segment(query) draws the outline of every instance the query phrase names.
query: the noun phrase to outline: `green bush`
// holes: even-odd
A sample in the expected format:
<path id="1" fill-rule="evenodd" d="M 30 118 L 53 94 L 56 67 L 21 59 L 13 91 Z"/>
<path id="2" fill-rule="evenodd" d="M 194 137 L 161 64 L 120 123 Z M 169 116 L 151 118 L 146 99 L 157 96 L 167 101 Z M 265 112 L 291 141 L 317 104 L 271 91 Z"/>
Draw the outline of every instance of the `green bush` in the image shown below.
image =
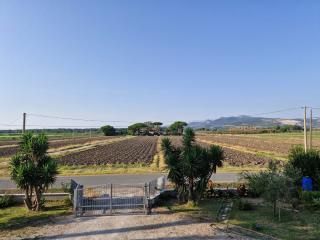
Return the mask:
<path id="1" fill-rule="evenodd" d="M 301 173 L 296 177 L 300 177 L 298 184 L 301 184 L 301 178 L 302 176 L 306 176 L 310 177 L 313 181 L 313 189 L 318 189 L 320 184 L 319 185 L 320 173 L 320 151 L 314 149 L 310 149 L 305 152 L 304 148 L 301 146 L 297 146 L 293 148 L 292 148 L 290 152 L 288 157 L 289 159 L 288 164 L 292 166 L 293 168 L 298 169 Z M 296 183 L 296 178 L 295 181 Z"/>
<path id="2" fill-rule="evenodd" d="M 237 199 L 235 202 L 236 207 L 240 210 L 242 211 L 246 211 L 253 210 L 253 207 L 251 203 L 246 200 L 244 200 L 240 198 L 241 199 Z"/>
<path id="3" fill-rule="evenodd" d="M 312 192 L 306 191 L 307 192 L 302 192 L 302 199 L 304 203 L 306 208 L 314 210 L 319 209 L 320 209 L 320 191 L 316 191 Z"/>
<path id="4" fill-rule="evenodd" d="M 13 205 L 14 201 L 13 203 L 13 199 L 12 196 L 8 195 L 3 195 L 5 196 L 0 196 L 0 208 L 5 208 L 10 206 Z"/>
<path id="5" fill-rule="evenodd" d="M 302 193 L 302 200 L 306 203 L 312 203 L 314 200 L 319 199 L 320 199 L 320 191 L 305 191 L 303 192 Z"/>

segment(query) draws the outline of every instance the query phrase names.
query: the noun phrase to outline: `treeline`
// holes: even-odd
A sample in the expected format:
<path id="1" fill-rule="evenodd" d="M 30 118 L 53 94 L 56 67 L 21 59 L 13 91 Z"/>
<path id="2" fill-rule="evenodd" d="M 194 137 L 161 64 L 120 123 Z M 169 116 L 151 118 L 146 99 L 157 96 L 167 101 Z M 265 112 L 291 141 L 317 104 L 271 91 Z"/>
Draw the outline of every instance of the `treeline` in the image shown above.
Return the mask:
<path id="1" fill-rule="evenodd" d="M 182 121 L 177 121 L 167 127 L 162 127 L 163 123 L 159 122 L 153 122 L 150 121 L 146 122 L 141 122 L 130 125 L 127 129 L 117 129 L 110 125 L 106 125 L 101 127 L 101 130 L 106 136 L 123 135 L 148 136 L 172 135 L 182 135 L 184 129 L 187 125 L 187 123 Z"/>
<path id="2" fill-rule="evenodd" d="M 277 133 L 296 132 L 300 132 L 304 130 L 302 126 L 296 125 L 276 125 L 278 126 L 267 128 L 245 129 L 235 128 L 215 128 L 217 129 L 200 128 L 195 130 L 199 131 L 208 132 L 212 132 L 220 134 L 254 134 L 273 133 Z"/>

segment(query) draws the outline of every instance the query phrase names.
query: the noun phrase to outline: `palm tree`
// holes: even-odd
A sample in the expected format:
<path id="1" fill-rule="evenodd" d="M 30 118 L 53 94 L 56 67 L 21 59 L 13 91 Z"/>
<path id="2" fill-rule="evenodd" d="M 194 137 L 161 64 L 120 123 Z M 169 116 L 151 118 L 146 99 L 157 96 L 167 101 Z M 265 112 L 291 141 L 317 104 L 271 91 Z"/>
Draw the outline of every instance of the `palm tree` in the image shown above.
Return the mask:
<path id="1" fill-rule="evenodd" d="M 186 201 L 186 199 L 190 202 L 194 203 L 198 202 L 212 174 L 216 172 L 217 167 L 221 167 L 223 159 L 223 151 L 221 147 L 213 145 L 208 148 L 205 148 L 195 143 L 195 133 L 191 128 L 187 128 L 185 131 L 183 136 L 182 147 L 175 147 L 168 138 L 163 139 L 162 143 L 162 147 L 164 151 L 165 159 L 167 165 L 169 169 L 168 179 L 175 184 L 178 195 L 178 199 L 181 201 Z"/>
<path id="2" fill-rule="evenodd" d="M 26 133 L 22 135 L 19 145 L 20 150 L 17 154 L 13 156 L 10 162 L 11 176 L 12 180 L 17 184 L 18 188 L 24 190 L 25 194 L 25 199 L 24 201 L 26 206 L 29 210 L 38 211 L 42 208 L 42 194 L 49 186 L 55 182 L 56 176 L 58 174 L 56 162 L 47 154 L 48 147 L 49 147 L 47 138 L 44 134 L 34 135 L 31 133 Z M 33 192 L 35 195 L 33 198 Z"/>

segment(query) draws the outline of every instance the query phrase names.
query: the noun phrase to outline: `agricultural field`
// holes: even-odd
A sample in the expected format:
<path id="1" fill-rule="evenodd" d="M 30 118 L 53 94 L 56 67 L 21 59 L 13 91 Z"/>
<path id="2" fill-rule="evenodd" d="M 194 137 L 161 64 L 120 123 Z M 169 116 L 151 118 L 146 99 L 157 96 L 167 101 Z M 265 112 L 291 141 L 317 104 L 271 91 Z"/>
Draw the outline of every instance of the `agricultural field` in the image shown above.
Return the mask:
<path id="1" fill-rule="evenodd" d="M 57 158 L 58 163 L 62 165 L 91 165 L 110 164 L 123 163 L 127 164 L 142 163 L 150 164 L 152 161 L 155 154 L 156 154 L 158 137 L 135 137 L 132 138 L 106 145 L 98 146 L 94 148 L 78 152 L 73 153 Z"/>
<path id="2" fill-rule="evenodd" d="M 161 139 L 164 137 L 152 137 L 142 136 L 138 137 L 126 136 L 117 136 L 107 137 L 103 136 L 85 137 L 85 136 L 70 138 L 70 136 L 49 137 L 49 154 L 57 160 L 59 164 L 60 174 L 66 175 L 83 174 L 122 173 L 136 173 L 162 171 L 165 170 L 164 158 L 161 149 Z M 208 134 L 198 133 L 195 138 L 200 145 L 207 147 L 212 144 L 216 144 L 224 147 L 225 157 L 225 166 L 219 171 L 232 172 L 240 172 L 244 170 L 257 171 L 265 168 L 271 159 L 278 160 L 280 165 L 287 160 L 287 155 L 291 147 L 303 143 L 303 133 L 250 134 Z M 8 167 L 10 157 L 17 152 L 18 146 L 18 140 L 0 140 L 0 176 L 8 176 Z M 315 131 L 313 141 L 313 146 L 320 147 L 320 133 Z M 181 145 L 182 136 L 170 136 L 171 141 L 177 146 Z"/>
<path id="3" fill-rule="evenodd" d="M 233 171 L 250 170 L 254 171 L 265 168 L 270 160 L 277 160 L 280 165 L 287 160 L 290 149 L 294 146 L 303 144 L 303 132 L 297 132 L 295 133 L 252 134 L 205 134 L 201 133 L 196 135 L 196 139 L 199 144 L 206 146 L 213 144 L 219 145 L 223 147 L 225 152 L 225 160 L 226 164 L 225 171 Z M 317 131 L 313 133 L 313 139 L 312 144 L 314 148 L 319 149 L 320 147 L 320 132 Z"/>
<path id="4" fill-rule="evenodd" d="M 160 156 L 160 137 L 155 137 L 111 136 L 107 137 L 103 136 L 88 138 L 83 137 L 79 138 L 67 138 L 56 140 L 49 140 L 49 154 L 57 160 L 59 167 L 59 173 L 63 175 L 77 175 L 117 173 L 134 173 L 151 172 L 163 170 L 163 157 Z M 0 148 L 0 176 L 9 176 L 9 161 L 11 156 L 17 152 L 18 148 L 17 141 L 8 143 L 6 140 L 7 145 L 3 144 Z"/>
<path id="5" fill-rule="evenodd" d="M 240 172 L 244 170 L 255 171 L 265 168 L 270 160 L 277 160 L 280 166 L 286 160 L 289 150 L 295 145 L 303 144 L 303 135 L 301 134 L 277 133 L 279 134 L 241 134 L 237 135 L 231 134 L 197 134 L 196 139 L 197 143 L 205 147 L 207 147 L 213 144 L 219 145 L 223 147 L 225 156 L 225 166 L 222 171 Z M 171 136 L 170 139 L 175 146 L 180 146 L 182 138 L 175 136 Z M 313 141 L 313 146 L 317 147 L 320 146 L 320 138 L 317 132 Z"/>
<path id="6" fill-rule="evenodd" d="M 55 139 L 49 140 L 49 144 L 50 150 L 48 151 L 54 152 L 54 150 L 65 147 L 70 146 L 78 146 L 84 144 L 100 141 L 105 141 L 103 140 L 114 138 L 118 138 L 118 136 L 114 136 L 110 137 L 101 136 L 99 137 L 85 137 L 69 138 L 65 138 Z M 17 153 L 18 149 L 18 141 L 16 140 L 12 140 L 8 141 L 0 141 L 0 157 L 9 157 Z"/>
<path id="7" fill-rule="evenodd" d="M 102 146 L 124 140 L 131 137 L 117 136 L 100 136 L 98 137 L 93 137 L 65 138 L 61 139 L 49 140 L 49 153 L 52 157 L 57 158 L 70 154 L 77 152 L 83 151 L 94 148 L 98 146 Z M 18 146 L 17 147 L 18 142 L 17 141 L 9 143 L 12 145 L 6 145 L 0 146 L 0 176 L 9 176 L 9 165 L 10 157 L 17 152 Z"/>
<path id="8" fill-rule="evenodd" d="M 295 145 L 303 145 L 303 133 L 276 133 L 274 134 L 213 134 L 200 134 L 197 136 L 199 141 L 203 142 L 210 143 L 218 144 L 222 146 L 227 147 L 245 152 L 254 153 L 280 159 L 282 158 L 286 158 L 288 154 L 290 149 Z M 313 135 L 313 147 L 320 148 L 320 132 L 315 132 Z"/>

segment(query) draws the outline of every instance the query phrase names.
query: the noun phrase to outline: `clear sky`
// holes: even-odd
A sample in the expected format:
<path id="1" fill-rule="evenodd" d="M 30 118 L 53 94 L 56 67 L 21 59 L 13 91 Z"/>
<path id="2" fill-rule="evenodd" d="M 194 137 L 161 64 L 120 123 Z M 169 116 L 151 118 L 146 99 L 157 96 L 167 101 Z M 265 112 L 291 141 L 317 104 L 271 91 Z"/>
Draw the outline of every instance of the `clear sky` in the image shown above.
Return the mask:
<path id="1" fill-rule="evenodd" d="M 133 0 L 99 1 L 24 1 L 0 0 L 0 123 L 20 123 L 22 112 L 90 119 L 133 121 L 158 120 L 162 121 L 212 119 L 217 117 L 264 112 L 303 105 L 320 106 L 320 1 L 248 1 L 244 0 L 224 1 Z M 87 125 L 92 123 L 80 123 L 34 118 L 28 121 L 44 125 L 63 124 Z M 299 110 L 291 116 L 302 117 Z"/>

